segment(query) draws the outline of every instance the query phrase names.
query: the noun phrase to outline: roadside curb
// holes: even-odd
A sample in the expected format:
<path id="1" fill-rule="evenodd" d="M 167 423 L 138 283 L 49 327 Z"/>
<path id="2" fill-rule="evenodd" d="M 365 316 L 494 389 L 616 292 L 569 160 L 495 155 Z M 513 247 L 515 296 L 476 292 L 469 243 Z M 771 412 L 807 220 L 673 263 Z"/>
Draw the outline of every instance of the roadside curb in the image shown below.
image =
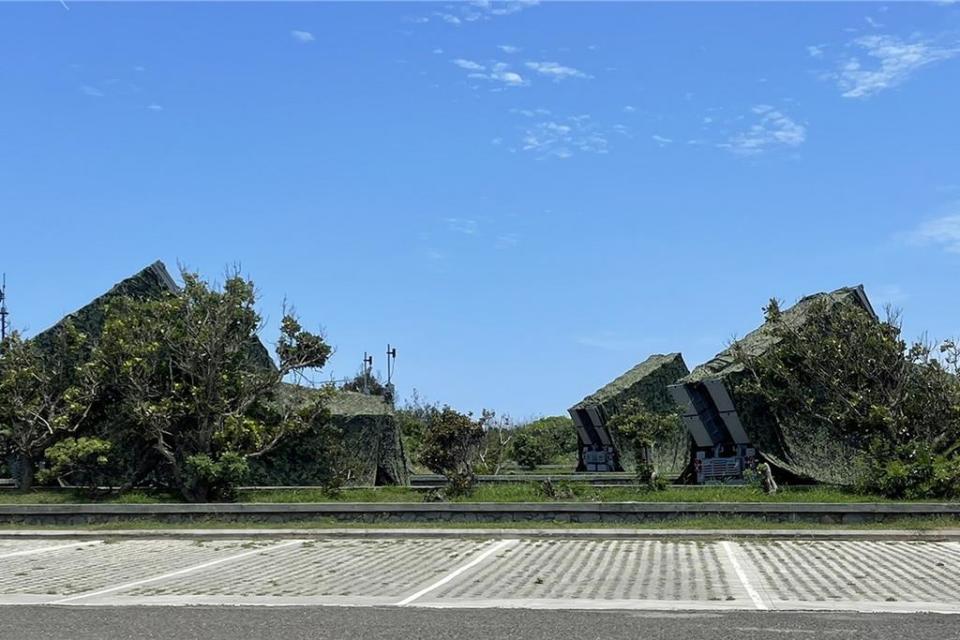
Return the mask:
<path id="1" fill-rule="evenodd" d="M 131 530 L 0 530 L 0 540 L 21 539 L 156 539 L 160 538 L 201 539 L 437 539 L 464 538 L 503 539 L 638 540 L 795 540 L 904 541 L 960 541 L 960 529 L 914 530 L 879 530 L 779 529 L 763 530 L 629 529 L 619 528 L 601 529 L 526 529 L 492 528 L 487 529 L 371 528 L 285 529 L 155 529 Z"/>

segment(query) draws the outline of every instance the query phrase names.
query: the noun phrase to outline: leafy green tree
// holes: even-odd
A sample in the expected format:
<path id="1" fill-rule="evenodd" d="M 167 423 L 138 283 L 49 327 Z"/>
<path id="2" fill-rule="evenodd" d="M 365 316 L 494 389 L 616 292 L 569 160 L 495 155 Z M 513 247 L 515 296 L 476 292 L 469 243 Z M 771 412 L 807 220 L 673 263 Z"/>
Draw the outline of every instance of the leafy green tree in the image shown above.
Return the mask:
<path id="1" fill-rule="evenodd" d="M 742 350 L 736 353 L 745 365 L 748 375 L 736 386 L 741 401 L 766 408 L 772 420 L 797 432 L 814 435 L 826 446 L 841 447 L 850 453 L 850 474 L 864 489 L 898 497 L 955 497 L 960 478 L 950 476 L 960 471 L 960 385 L 954 372 L 949 371 L 951 342 L 943 343 L 944 363 L 937 357 L 932 345 L 921 343 L 908 344 L 902 337 L 898 315 L 892 312 L 880 323 L 863 309 L 820 300 L 811 305 L 804 323 L 789 322 L 777 313 L 766 312 L 777 343 L 763 354 L 755 356 Z"/>
<path id="2" fill-rule="evenodd" d="M 549 452 L 541 436 L 532 430 L 520 428 L 514 436 L 512 444 L 512 455 L 515 462 L 521 467 L 529 471 L 535 470 L 539 465 L 546 464 L 549 460 Z"/>
<path id="3" fill-rule="evenodd" d="M 651 411 L 640 399 L 632 398 L 626 402 L 610 420 L 607 424 L 616 434 L 621 444 L 630 447 L 634 454 L 636 462 L 636 471 L 638 479 L 652 488 L 659 488 L 663 483 L 658 473 L 654 451 L 657 442 L 680 427 L 680 417 L 675 413 Z"/>
<path id="4" fill-rule="evenodd" d="M 18 483 L 21 490 L 28 491 L 33 485 L 36 461 L 59 435 L 75 431 L 82 423 L 89 413 L 97 387 L 97 380 L 91 368 L 80 363 L 81 351 L 86 338 L 69 322 L 62 325 L 54 336 L 48 349 L 42 349 L 33 342 L 24 340 L 16 331 L 0 343 L 0 439 L 7 452 L 15 457 L 18 468 Z"/>
<path id="5" fill-rule="evenodd" d="M 437 404 L 426 401 L 415 388 L 412 397 L 405 401 L 404 405 L 395 412 L 402 439 L 404 449 L 411 460 L 419 461 L 424 434 L 428 425 L 441 410 Z"/>
<path id="6" fill-rule="evenodd" d="M 305 331 L 291 313 L 284 313 L 276 349 L 277 365 L 272 362 L 257 339 L 262 320 L 255 308 L 256 297 L 253 283 L 236 273 L 229 274 L 221 288 L 214 288 L 194 273 L 183 272 L 184 291 L 153 300 L 118 299 L 109 306 L 101 338 L 94 352 L 94 364 L 105 388 L 102 397 L 109 403 L 126 433 L 120 435 L 156 456 L 159 471 L 188 500 L 230 499 L 234 487 L 247 476 L 248 460 L 271 451 L 289 435 L 305 430 L 323 409 L 319 393 L 306 402 L 301 394 L 279 393 L 282 381 L 324 366 L 332 350 L 321 336 Z"/>
<path id="7" fill-rule="evenodd" d="M 111 455 L 113 444 L 100 438 L 82 436 L 78 438 L 68 437 L 47 448 L 45 454 L 49 466 L 38 474 L 38 479 L 42 482 L 60 482 L 84 487 L 89 496 L 96 495 L 102 487 L 109 482 L 110 475 Z"/>
<path id="8" fill-rule="evenodd" d="M 420 454 L 420 461 L 433 472 L 445 476 L 448 481 L 448 492 L 452 495 L 461 495 L 469 492 L 475 480 L 474 467 L 478 460 L 481 446 L 484 439 L 484 430 L 482 421 L 474 420 L 470 414 L 461 414 L 448 406 L 444 406 L 441 410 L 431 417 L 424 432 Z"/>
<path id="9" fill-rule="evenodd" d="M 577 435 L 571 418 L 560 416 L 552 416 L 538 419 L 516 427 L 512 445 L 512 455 L 515 462 L 525 469 L 532 470 L 541 465 L 568 461 L 576 455 L 577 447 Z"/>

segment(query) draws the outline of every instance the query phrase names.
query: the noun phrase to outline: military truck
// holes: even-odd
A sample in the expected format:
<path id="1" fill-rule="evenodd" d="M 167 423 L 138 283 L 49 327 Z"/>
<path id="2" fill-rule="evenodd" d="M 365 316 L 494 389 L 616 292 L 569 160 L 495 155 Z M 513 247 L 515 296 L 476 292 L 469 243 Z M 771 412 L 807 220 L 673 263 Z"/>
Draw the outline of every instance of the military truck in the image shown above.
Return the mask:
<path id="1" fill-rule="evenodd" d="M 684 377 L 669 386 L 669 394 L 681 409 L 683 422 L 694 442 L 694 475 L 697 483 L 741 481 L 745 471 L 755 466 L 761 457 L 781 472 L 798 478 L 830 482 L 837 481 L 836 469 L 847 462 L 839 451 L 815 434 L 806 433 L 802 425 L 781 425 L 764 406 L 750 405 L 736 394 L 737 383 L 748 373 L 737 352 L 757 358 L 780 341 L 771 329 L 770 323 L 766 323 Z M 831 306 L 855 306 L 878 319 L 862 285 L 806 296 L 781 314 L 779 321 L 798 327 L 807 321 L 809 308 L 817 301 L 825 299 Z"/>
<path id="2" fill-rule="evenodd" d="M 690 373 L 680 353 L 653 355 L 575 405 L 568 410 L 578 433 L 578 472 L 611 472 L 624 470 L 624 457 L 615 433 L 607 426 L 610 419 L 631 399 L 638 398 L 650 409 L 656 411 L 673 410 L 673 403 L 667 391 L 667 386 Z M 653 452 L 655 463 L 663 476 L 678 476 L 688 464 L 690 449 L 689 437 L 685 431 L 679 430 L 657 443 Z"/>

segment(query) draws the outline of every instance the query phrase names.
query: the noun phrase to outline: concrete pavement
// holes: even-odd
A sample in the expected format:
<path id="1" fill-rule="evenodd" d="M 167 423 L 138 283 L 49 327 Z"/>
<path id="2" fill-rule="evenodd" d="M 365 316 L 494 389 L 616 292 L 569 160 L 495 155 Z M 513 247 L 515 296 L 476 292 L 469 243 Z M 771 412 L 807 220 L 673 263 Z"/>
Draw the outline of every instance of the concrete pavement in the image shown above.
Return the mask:
<path id="1" fill-rule="evenodd" d="M 568 539 L 559 535 L 552 538 L 434 538 L 172 539 L 0 539 L 0 605 L 33 605 L 73 607 L 151 605 L 249 605 L 272 606 L 319 605 L 436 609 L 582 609 L 701 612 L 802 610 L 960 613 L 960 543 L 951 541 L 803 540 Z"/>

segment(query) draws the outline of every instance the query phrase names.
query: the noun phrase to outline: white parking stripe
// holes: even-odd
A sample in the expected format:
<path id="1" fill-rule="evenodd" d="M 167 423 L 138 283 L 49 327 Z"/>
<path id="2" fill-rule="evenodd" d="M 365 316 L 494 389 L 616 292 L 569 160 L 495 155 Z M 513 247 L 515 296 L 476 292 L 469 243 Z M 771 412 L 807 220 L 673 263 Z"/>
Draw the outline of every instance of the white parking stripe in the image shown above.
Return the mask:
<path id="1" fill-rule="evenodd" d="M 733 542 L 727 541 L 719 543 L 724 550 L 737 577 L 758 610 L 766 610 L 768 608 L 758 592 L 750 583 L 737 557 L 736 550 Z"/>
<path id="2" fill-rule="evenodd" d="M 21 551 L 0 554 L 0 559 L 40 554 L 53 551 L 101 544 L 103 541 L 97 540 L 95 541 L 89 541 L 77 542 L 70 544 L 53 546 Z"/>
<path id="3" fill-rule="evenodd" d="M 436 582 L 427 587 L 396 603 L 396 606 L 405 606 L 446 584 L 461 574 L 477 565 L 491 555 L 502 549 L 519 543 L 519 540 L 513 539 L 508 539 L 498 542 L 477 556 L 467 564 L 463 565 Z"/>
<path id="4" fill-rule="evenodd" d="M 92 598 L 128 589 L 142 585 L 188 574 L 222 564 L 235 561 L 265 552 L 302 544 L 304 540 L 295 540 L 280 544 L 256 549 L 243 553 L 211 561 L 165 574 L 118 585 L 95 591 L 83 593 L 48 602 L 47 604 L 65 604 L 82 599 Z"/>

